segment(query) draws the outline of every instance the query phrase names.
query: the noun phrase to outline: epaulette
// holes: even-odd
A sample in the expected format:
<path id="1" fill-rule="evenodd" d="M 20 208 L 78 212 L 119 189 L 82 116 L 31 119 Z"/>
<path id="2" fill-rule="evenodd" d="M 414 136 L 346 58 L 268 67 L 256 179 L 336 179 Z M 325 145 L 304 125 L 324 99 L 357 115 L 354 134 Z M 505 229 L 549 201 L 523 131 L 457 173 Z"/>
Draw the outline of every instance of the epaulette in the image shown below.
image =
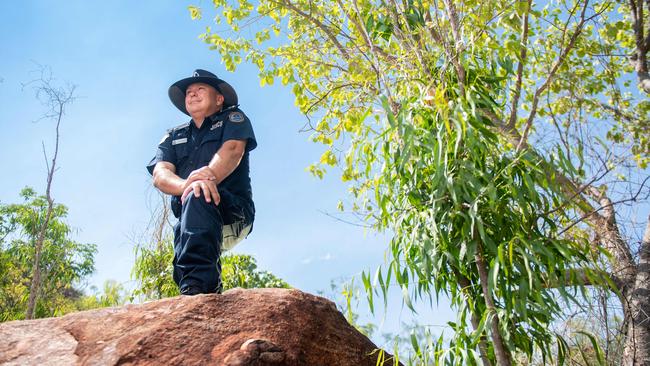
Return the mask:
<path id="1" fill-rule="evenodd" d="M 189 127 L 190 123 L 191 122 L 186 122 L 182 124 L 172 128 L 169 130 L 168 131 L 169 133 L 173 132 Z"/>
<path id="2" fill-rule="evenodd" d="M 233 105 L 223 109 L 210 117 L 212 121 L 218 120 L 223 118 L 231 113 L 235 111 L 237 111 L 241 112 L 241 110 L 237 107 L 239 107 L 238 103 L 237 105 Z"/>
<path id="3" fill-rule="evenodd" d="M 239 104 L 235 104 L 237 105 L 233 105 L 226 108 L 221 111 L 223 113 L 228 112 L 234 110 L 239 110 Z"/>

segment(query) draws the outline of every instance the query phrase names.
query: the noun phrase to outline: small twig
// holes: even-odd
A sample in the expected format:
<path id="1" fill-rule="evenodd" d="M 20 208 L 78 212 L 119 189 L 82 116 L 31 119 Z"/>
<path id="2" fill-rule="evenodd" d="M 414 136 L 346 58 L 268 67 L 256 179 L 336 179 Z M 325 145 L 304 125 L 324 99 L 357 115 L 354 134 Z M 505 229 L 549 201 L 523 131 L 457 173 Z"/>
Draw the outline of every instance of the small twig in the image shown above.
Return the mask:
<path id="1" fill-rule="evenodd" d="M 644 188 L 647 181 L 650 180 L 650 176 L 645 178 L 635 195 L 632 197 L 619 200 L 603 205 L 597 208 L 590 212 L 588 212 L 583 215 L 577 220 L 572 223 L 562 230 L 557 234 L 558 237 L 576 225 L 593 215 L 598 213 L 599 211 L 609 209 L 619 204 L 626 202 L 632 201 L 636 201 Z"/>
<path id="2" fill-rule="evenodd" d="M 345 58 L 346 60 L 350 58 L 350 56 L 346 49 L 343 47 L 337 39 L 335 34 L 322 22 L 317 19 L 313 16 L 304 12 L 289 0 L 281 1 L 275 1 L 271 0 L 273 3 L 286 6 L 288 8 L 312 23 L 317 27 L 323 31 L 340 52 L 341 56 Z"/>
<path id="3" fill-rule="evenodd" d="M 585 0 L 583 8 L 581 12 L 580 19 L 581 19 L 571 37 L 567 46 L 562 51 L 549 73 L 547 78 L 541 86 L 535 91 L 532 103 L 531 111 L 525 125 L 524 131 L 522 134 L 521 139 L 517 145 L 517 151 L 521 151 L 524 146 L 524 142 L 526 142 L 536 116 L 539 99 L 542 93 L 548 88 L 555 77 L 555 75 L 560 67 L 564 62 L 571 49 L 573 48 L 577 40 L 583 29 L 585 23 L 594 17 L 586 18 L 585 17 L 586 12 L 589 1 Z"/>
<path id="4" fill-rule="evenodd" d="M 362 227 L 365 228 L 370 229 L 373 227 L 370 225 L 361 224 L 346 220 L 340 218 L 333 215 L 325 211 L 319 210 L 317 211 L 335 220 L 343 223 L 358 227 Z"/>

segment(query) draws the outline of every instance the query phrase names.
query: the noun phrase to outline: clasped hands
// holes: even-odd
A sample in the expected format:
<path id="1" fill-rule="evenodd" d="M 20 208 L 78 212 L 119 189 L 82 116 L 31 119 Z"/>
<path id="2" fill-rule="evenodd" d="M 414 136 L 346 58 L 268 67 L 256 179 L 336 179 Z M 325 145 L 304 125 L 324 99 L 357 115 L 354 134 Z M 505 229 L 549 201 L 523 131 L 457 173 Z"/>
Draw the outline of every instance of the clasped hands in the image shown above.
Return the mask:
<path id="1" fill-rule="evenodd" d="M 205 198 L 206 202 L 214 202 L 217 206 L 220 201 L 220 196 L 217 189 L 216 177 L 213 172 L 209 167 L 205 166 L 196 170 L 192 171 L 185 181 L 183 193 L 181 197 L 181 201 L 183 204 L 187 196 L 193 192 L 195 197 L 199 197 L 202 191 Z"/>

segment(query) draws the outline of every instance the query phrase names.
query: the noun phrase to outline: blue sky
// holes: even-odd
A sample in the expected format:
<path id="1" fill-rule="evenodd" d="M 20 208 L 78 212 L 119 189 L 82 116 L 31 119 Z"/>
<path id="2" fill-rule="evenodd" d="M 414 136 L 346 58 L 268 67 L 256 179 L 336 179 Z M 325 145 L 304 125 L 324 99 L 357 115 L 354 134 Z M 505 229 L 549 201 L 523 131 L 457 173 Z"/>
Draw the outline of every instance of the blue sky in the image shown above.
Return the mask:
<path id="1" fill-rule="evenodd" d="M 30 88 L 22 89 L 22 84 L 36 77 L 37 63 L 50 67 L 57 82 L 77 84 L 77 100 L 70 107 L 61 128 L 61 149 L 53 189 L 54 200 L 69 206 L 69 224 L 78 229 L 75 240 L 97 244 L 96 271 L 90 282 L 98 287 L 104 280 L 114 279 L 131 287 L 130 272 L 134 260 L 133 239 L 143 232 L 150 218 L 151 206 L 157 199 L 145 167 L 166 129 L 188 120 L 168 100 L 167 89 L 172 82 L 190 75 L 195 68 L 208 69 L 231 83 L 238 92 L 241 107 L 253 123 L 259 147 L 251 153 L 251 176 L 257 212 L 254 233 L 233 251 L 254 255 L 261 269 L 269 270 L 299 289 L 313 293 L 329 290 L 330 282 L 357 275 L 382 263 L 389 236 L 366 232 L 361 228 L 334 220 L 322 212 L 335 213 L 337 200 L 346 198 L 346 187 L 334 172 L 321 181 L 306 172 L 305 167 L 319 159 L 322 147 L 308 141 L 308 134 L 298 132 L 307 120 L 298 112 L 289 89 L 278 86 L 260 88 L 255 68 L 243 65 L 234 73 L 226 72 L 217 54 L 197 38 L 207 23 L 190 20 L 186 1 L 57 1 L 0 2 L 0 157 L 3 175 L 0 181 L 0 203 L 17 202 L 20 189 L 28 185 L 44 193 L 46 173 L 41 144 L 44 140 L 48 152 L 53 148 L 54 124 L 46 120 L 35 122 L 44 112 Z M 399 301 L 392 301 L 383 331 L 395 331 L 400 321 L 410 321 Z M 427 324 L 444 324 L 452 316 L 447 305 L 436 311 L 421 311 L 419 322 Z M 193 5 L 212 6 L 207 2 Z"/>

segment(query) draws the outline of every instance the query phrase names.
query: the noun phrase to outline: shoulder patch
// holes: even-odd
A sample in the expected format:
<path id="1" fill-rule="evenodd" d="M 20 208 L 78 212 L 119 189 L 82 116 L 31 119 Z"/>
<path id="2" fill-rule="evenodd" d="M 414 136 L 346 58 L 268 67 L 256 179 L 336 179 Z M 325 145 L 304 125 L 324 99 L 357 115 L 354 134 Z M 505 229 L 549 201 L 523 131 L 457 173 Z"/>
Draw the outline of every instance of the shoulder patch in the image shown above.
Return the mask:
<path id="1" fill-rule="evenodd" d="M 228 116 L 228 119 L 230 122 L 237 123 L 243 122 L 245 119 L 244 114 L 240 112 L 236 111 L 235 112 L 231 112 Z"/>

